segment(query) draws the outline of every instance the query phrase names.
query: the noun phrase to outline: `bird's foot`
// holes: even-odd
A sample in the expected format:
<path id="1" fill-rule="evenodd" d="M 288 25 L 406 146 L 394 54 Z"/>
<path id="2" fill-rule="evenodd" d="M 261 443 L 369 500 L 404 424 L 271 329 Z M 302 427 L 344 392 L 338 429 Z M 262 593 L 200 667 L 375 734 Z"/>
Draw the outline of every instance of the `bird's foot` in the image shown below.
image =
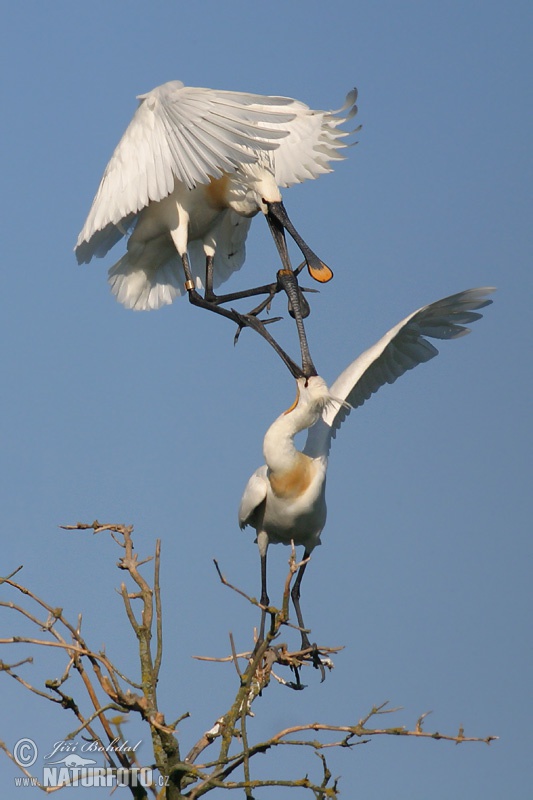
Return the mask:
<path id="1" fill-rule="evenodd" d="M 253 329 L 272 346 L 280 357 L 284 362 L 295 379 L 305 377 L 305 375 L 302 370 L 288 355 L 268 332 L 265 325 L 276 321 L 280 318 L 274 318 L 266 321 L 260 320 L 256 315 L 246 314 L 241 314 L 234 309 L 231 309 L 233 316 L 238 325 L 238 329 L 234 341 L 237 342 L 242 328 L 249 327 Z"/>
<path id="2" fill-rule="evenodd" d="M 192 305 L 211 311 L 227 318 L 235 322 L 239 325 L 240 324 L 239 320 L 236 316 L 236 312 L 221 307 L 202 297 L 192 284 L 192 281 L 187 281 L 185 288 L 187 289 L 189 301 Z"/>
<path id="3" fill-rule="evenodd" d="M 253 310 L 246 314 L 242 314 L 232 309 L 233 312 L 237 319 L 238 328 L 234 338 L 234 344 L 236 345 L 239 339 L 241 331 L 246 327 L 249 327 L 255 330 L 262 335 L 266 325 L 280 321 L 283 317 L 275 317 L 263 320 L 260 320 L 257 315 L 261 311 Z"/>
<path id="4" fill-rule="evenodd" d="M 306 688 L 306 685 L 302 683 L 300 679 L 299 668 L 295 665 L 291 665 L 291 669 L 295 676 L 295 681 L 287 681 L 286 684 L 289 688 L 300 691 Z"/>
<path id="5" fill-rule="evenodd" d="M 248 313 L 256 315 L 262 313 L 263 309 L 269 311 L 272 301 L 276 294 L 282 291 L 287 291 L 284 282 L 280 280 L 280 275 L 279 271 L 275 282 L 250 289 L 237 292 L 220 295 L 215 294 L 212 288 L 212 281 L 206 277 L 206 287 L 203 300 L 211 306 L 218 306 L 226 303 L 260 295 L 265 294 L 266 298 L 254 309 Z M 293 281 L 298 288 L 298 293 L 307 292 L 318 293 L 317 289 L 305 287 L 299 287 L 297 283 L 297 277 L 306 265 L 304 260 L 295 270 L 289 270 L 293 276 Z M 305 317 L 310 313 L 309 306 L 306 300 L 302 297 L 301 301 L 302 311 L 302 316 Z M 189 291 L 194 289 L 194 285 L 191 279 L 186 287 Z M 289 313 L 294 317 L 294 311 L 291 303 L 289 299 Z"/>
<path id="6" fill-rule="evenodd" d="M 272 283 L 250 289 L 222 295 L 217 295 L 210 289 L 206 289 L 204 296 L 205 301 L 213 305 L 219 305 L 264 294 L 267 294 L 267 299 L 260 304 L 258 313 L 269 305 L 276 293 L 281 290 L 277 283 Z"/>
<path id="7" fill-rule="evenodd" d="M 327 659 L 323 662 L 320 656 L 320 653 L 316 643 L 311 644 L 306 634 L 302 632 L 302 639 L 301 648 L 306 660 L 310 660 L 314 668 L 320 670 L 322 683 L 325 679 L 325 666 L 331 667 L 331 660 Z"/>

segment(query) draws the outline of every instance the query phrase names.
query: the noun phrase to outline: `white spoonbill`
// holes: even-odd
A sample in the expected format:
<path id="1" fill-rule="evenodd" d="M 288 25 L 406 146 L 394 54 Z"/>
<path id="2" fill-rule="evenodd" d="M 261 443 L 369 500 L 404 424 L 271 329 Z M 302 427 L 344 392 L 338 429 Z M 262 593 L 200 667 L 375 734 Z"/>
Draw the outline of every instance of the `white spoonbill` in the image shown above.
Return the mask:
<path id="1" fill-rule="evenodd" d="M 242 530 L 248 525 L 255 527 L 261 562 L 261 604 L 268 607 L 266 564 L 268 544 L 273 543 L 303 545 L 306 551 L 291 593 L 299 625 L 302 630 L 302 650 L 310 647 L 300 608 L 300 586 L 309 555 L 320 542 L 320 537 L 326 521 L 325 486 L 329 452 L 332 438 L 352 408 L 360 406 L 385 383 L 392 383 L 406 371 L 436 356 L 439 352 L 426 337 L 438 339 L 455 339 L 469 332 L 465 325 L 482 318 L 478 310 L 492 303 L 487 297 L 494 289 L 489 287 L 468 290 L 445 298 L 423 307 L 406 317 L 347 367 L 329 388 L 321 376 L 296 377 L 297 395 L 294 404 L 272 424 L 264 437 L 263 452 L 266 463 L 252 474 L 244 491 L 239 510 L 239 524 Z M 294 446 L 294 436 L 306 428 L 308 432 L 305 446 L 301 452 Z M 264 636 L 265 614 L 263 610 L 260 637 Z"/>
<path id="2" fill-rule="evenodd" d="M 107 166 L 75 249 L 78 263 L 88 263 L 93 256 L 102 257 L 128 232 L 127 252 L 109 271 L 110 286 L 119 303 L 137 311 L 160 308 L 187 290 L 191 302 L 216 310 L 219 303 L 269 291 L 266 286 L 217 298 L 213 291 L 244 264 L 245 242 L 252 217 L 260 211 L 265 214 L 285 268 L 292 273 L 284 233 L 286 229 L 301 250 L 313 278 L 325 283 L 333 274 L 300 237 L 286 214 L 279 187 L 287 187 L 331 171 L 330 162 L 341 159 L 340 150 L 347 146 L 342 140 L 350 134 L 339 127 L 356 114 L 356 90 L 350 91 L 342 108 L 332 112 L 316 111 L 296 99 L 184 86 L 181 81 L 170 81 L 138 97 L 140 104 Z M 204 285 L 204 298 L 197 293 Z"/>

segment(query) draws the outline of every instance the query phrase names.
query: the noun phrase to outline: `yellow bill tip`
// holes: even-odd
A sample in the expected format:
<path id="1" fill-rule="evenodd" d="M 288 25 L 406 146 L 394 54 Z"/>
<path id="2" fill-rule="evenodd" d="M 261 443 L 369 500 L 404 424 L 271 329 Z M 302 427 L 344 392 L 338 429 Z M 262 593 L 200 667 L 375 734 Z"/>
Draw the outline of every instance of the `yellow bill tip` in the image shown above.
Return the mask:
<path id="1" fill-rule="evenodd" d="M 310 275 L 317 281 L 323 283 L 329 282 L 333 277 L 333 272 L 324 262 L 320 262 L 321 266 L 320 267 L 312 266 L 308 264 L 308 270 Z"/>

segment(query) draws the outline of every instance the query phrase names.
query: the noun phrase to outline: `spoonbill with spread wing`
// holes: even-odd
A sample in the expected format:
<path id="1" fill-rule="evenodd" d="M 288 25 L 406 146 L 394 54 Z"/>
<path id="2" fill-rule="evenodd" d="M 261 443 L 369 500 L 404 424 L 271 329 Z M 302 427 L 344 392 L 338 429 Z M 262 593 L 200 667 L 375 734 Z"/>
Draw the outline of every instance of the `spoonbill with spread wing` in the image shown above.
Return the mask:
<path id="1" fill-rule="evenodd" d="M 333 273 L 311 250 L 292 225 L 283 204 L 279 187 L 287 187 L 331 171 L 330 162 L 340 159 L 347 132 L 339 128 L 357 113 L 355 89 L 348 94 L 345 104 L 337 112 L 314 111 L 300 101 L 289 98 L 184 86 L 180 81 L 170 81 L 139 97 L 140 104 L 107 166 L 75 249 L 78 263 L 88 263 L 93 256 L 102 257 L 128 232 L 127 251 L 109 271 L 109 281 L 115 297 L 128 308 L 139 310 L 157 309 L 187 290 L 190 302 L 233 318 L 231 312 L 219 308 L 218 304 L 284 288 L 297 321 L 308 313 L 290 263 L 285 236 L 286 229 L 301 250 L 311 275 L 321 283 L 330 280 Z M 243 265 L 245 257 L 245 242 L 251 220 L 260 210 L 266 217 L 282 261 L 277 283 L 217 297 L 213 291 Z M 302 325 L 298 326 L 305 375 L 314 374 Z M 204 285 L 204 297 L 198 292 Z"/>
<path id="2" fill-rule="evenodd" d="M 261 604 L 263 608 L 260 633 L 260 640 L 264 637 L 265 617 L 268 604 L 266 562 L 268 545 L 273 543 L 304 545 L 305 551 L 291 594 L 302 636 L 302 650 L 311 647 L 304 625 L 300 607 L 300 586 L 309 556 L 318 544 L 326 521 L 325 489 L 329 450 L 338 429 L 352 408 L 360 406 L 385 383 L 392 383 L 408 370 L 436 356 L 439 352 L 426 337 L 438 339 L 455 339 L 469 332 L 466 325 L 482 318 L 478 310 L 492 303 L 487 297 L 494 289 L 485 287 L 468 290 L 425 306 L 406 317 L 347 367 L 329 388 L 321 376 L 297 377 L 297 395 L 294 404 L 272 424 L 264 437 L 263 452 L 266 463 L 252 474 L 244 491 L 239 510 L 239 523 L 242 530 L 248 525 L 255 527 L 261 562 Z M 306 444 L 301 452 L 294 446 L 294 435 L 308 428 Z"/>

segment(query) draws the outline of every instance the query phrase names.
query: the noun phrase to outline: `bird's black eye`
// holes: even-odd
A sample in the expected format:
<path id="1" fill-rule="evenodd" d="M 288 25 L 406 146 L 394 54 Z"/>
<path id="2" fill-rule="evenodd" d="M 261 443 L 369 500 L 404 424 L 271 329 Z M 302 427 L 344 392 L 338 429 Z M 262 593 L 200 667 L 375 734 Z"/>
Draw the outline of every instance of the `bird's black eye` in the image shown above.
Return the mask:
<path id="1" fill-rule="evenodd" d="M 308 378 L 306 378 L 305 383 L 305 388 L 308 388 L 309 382 Z"/>

